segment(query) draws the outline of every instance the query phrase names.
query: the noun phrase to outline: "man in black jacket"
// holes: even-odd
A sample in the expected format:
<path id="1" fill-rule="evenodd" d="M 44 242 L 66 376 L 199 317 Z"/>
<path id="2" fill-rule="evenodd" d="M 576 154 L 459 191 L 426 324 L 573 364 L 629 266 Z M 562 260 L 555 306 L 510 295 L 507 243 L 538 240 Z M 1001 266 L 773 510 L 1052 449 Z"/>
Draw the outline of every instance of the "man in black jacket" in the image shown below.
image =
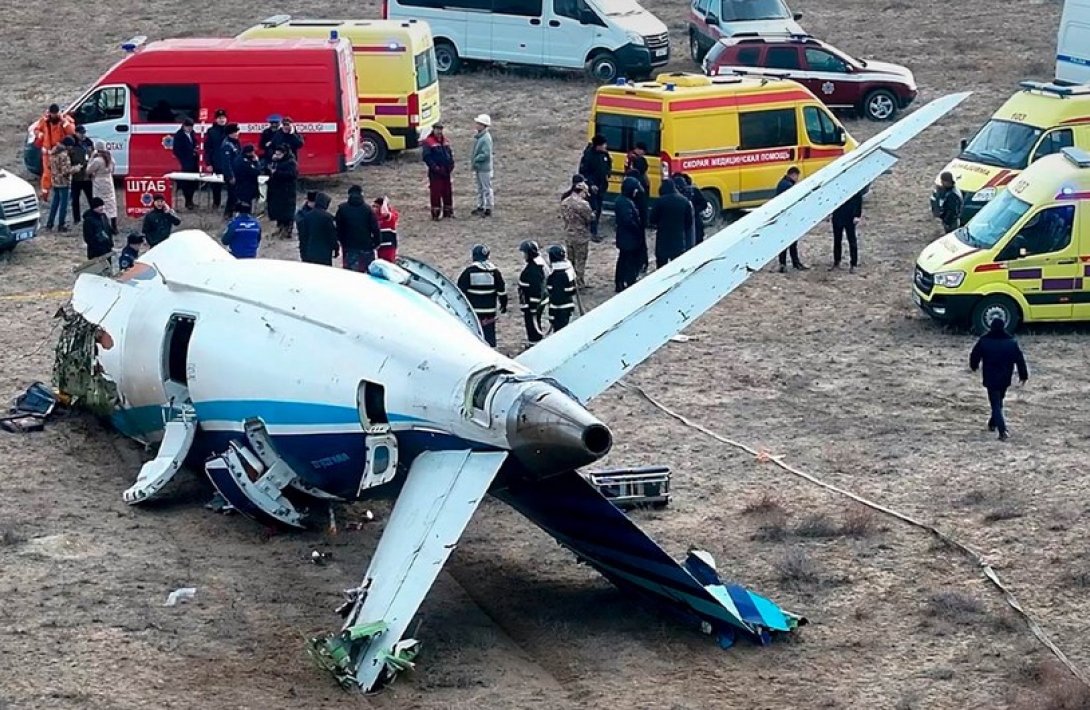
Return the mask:
<path id="1" fill-rule="evenodd" d="M 234 172 L 236 161 L 240 157 L 242 149 L 239 138 L 241 128 L 236 124 L 232 123 L 225 126 L 225 137 L 218 150 L 214 164 L 214 171 L 223 176 L 226 189 L 226 203 L 224 207 L 224 218 L 230 218 L 234 216 L 235 208 L 237 199 L 236 194 L 236 178 Z"/>
<path id="2" fill-rule="evenodd" d="M 508 299 L 505 282 L 501 272 L 489 259 L 490 251 L 486 245 L 478 244 L 473 246 L 471 253 L 472 262 L 459 276 L 457 284 L 460 290 L 464 293 L 479 321 L 486 341 L 491 347 L 497 347 L 496 326 L 499 314 L 507 313 Z"/>
<path id="3" fill-rule="evenodd" d="M 621 194 L 614 202 L 614 213 L 616 229 L 616 244 L 618 254 L 615 271 L 615 289 L 618 294 L 638 281 L 640 269 L 646 263 L 647 251 L 644 223 L 637 205 L 640 189 L 640 183 L 637 177 L 627 177 L 622 181 Z"/>
<path id="4" fill-rule="evenodd" d="M 194 132 L 194 121 L 188 117 L 183 120 L 181 127 L 173 134 L 172 151 L 178 161 L 181 172 L 194 173 L 199 173 L 199 165 L 196 136 Z M 191 210 L 195 208 L 194 197 L 196 185 L 194 181 L 185 180 L 177 183 L 183 194 L 186 208 Z"/>
<path id="5" fill-rule="evenodd" d="M 576 274 L 572 265 L 568 260 L 565 248 L 560 245 L 552 245 L 547 249 L 551 270 L 546 280 L 546 285 L 549 304 L 549 316 L 552 329 L 554 333 L 564 328 L 570 321 L 575 308 L 576 282 Z"/>
<path id="6" fill-rule="evenodd" d="M 349 188 L 347 201 L 339 205 L 335 217 L 337 232 L 337 238 L 344 252 L 344 269 L 366 272 L 370 264 L 375 258 L 375 251 L 381 241 L 380 227 L 373 211 L 364 199 L 362 188 L 357 184 Z"/>
<path id="7" fill-rule="evenodd" d="M 991 321 L 989 331 L 978 340 L 970 354 L 970 369 L 975 373 L 983 363 L 982 381 L 987 390 L 991 411 L 988 426 L 989 431 L 998 431 L 999 440 L 1008 440 L 1008 432 L 1002 409 L 1005 395 L 1011 384 L 1013 370 L 1017 368 L 1020 383 L 1024 384 L 1028 379 L 1029 375 L 1025 360 L 1017 341 L 1005 329 L 1005 321 L 1001 318 L 996 318 Z"/>
<path id="8" fill-rule="evenodd" d="M 583 175 L 590 188 L 589 202 L 595 213 L 595 221 L 592 227 L 592 235 L 597 235 L 604 199 L 608 190 L 608 180 L 613 168 L 606 139 L 600 135 L 595 135 L 590 143 L 585 148 L 580 161 L 578 173 Z"/>
<path id="9" fill-rule="evenodd" d="M 204 132 L 202 152 L 205 165 L 214 172 L 219 172 L 216 168 L 220 149 L 226 137 L 226 127 L 228 120 L 227 112 L 223 109 L 216 109 L 214 123 Z M 222 184 L 212 183 L 211 187 L 213 210 L 221 207 Z"/>
<path id="10" fill-rule="evenodd" d="M 331 266 L 333 258 L 339 254 L 337 235 L 337 227 L 334 217 L 328 212 L 331 201 L 330 196 L 320 191 L 314 197 L 314 208 L 306 213 L 299 225 L 299 244 L 301 260 L 306 263 L 319 264 Z"/>
<path id="11" fill-rule="evenodd" d="M 87 260 L 93 259 L 110 254 L 113 250 L 112 229 L 108 218 L 105 214 L 105 202 L 100 198 L 96 197 L 91 199 L 89 208 L 83 215 L 82 233 L 86 246 Z"/>
<path id="12" fill-rule="evenodd" d="M 72 205 L 73 223 L 78 225 L 81 219 L 80 198 L 81 194 L 85 196 L 89 205 L 93 197 L 93 183 L 86 170 L 94 151 L 93 142 L 86 134 L 86 128 L 81 125 L 76 127 L 74 137 L 75 143 L 68 151 L 70 160 L 74 168 L 80 168 L 72 175 L 71 182 L 70 194 Z"/>
<path id="13" fill-rule="evenodd" d="M 790 255 L 793 267 L 797 270 L 806 270 L 810 268 L 803 264 L 799 256 L 798 247 L 798 243 L 794 242 L 785 250 L 780 253 L 779 258 L 779 273 L 786 273 L 787 256 Z M 798 167 L 792 166 L 787 171 L 783 178 L 778 183 L 775 194 L 777 196 L 785 192 L 796 184 L 800 178 L 801 173 Z"/>
<path id="14" fill-rule="evenodd" d="M 672 177 L 676 184 L 679 192 L 689 200 L 693 208 L 693 240 L 689 247 L 702 243 L 705 236 L 705 229 L 703 219 L 703 215 L 709 204 L 702 191 L 694 185 L 691 176 L 685 173 L 675 173 Z"/>
<path id="15" fill-rule="evenodd" d="M 656 226 L 655 254 L 657 267 L 661 268 L 684 253 L 686 249 L 686 236 L 693 228 L 693 208 L 688 199 L 678 193 L 675 182 L 666 179 L 661 185 L 659 198 L 651 209 L 650 218 L 651 224 Z"/>
<path id="16" fill-rule="evenodd" d="M 173 209 L 167 207 L 163 194 L 154 194 L 153 199 L 153 209 L 145 215 L 142 225 L 142 232 L 149 247 L 153 247 L 166 240 L 170 235 L 174 226 L 180 225 L 181 221 Z"/>
<path id="17" fill-rule="evenodd" d="M 548 302 L 546 287 L 546 272 L 544 263 L 541 259 L 539 245 L 534 241 L 527 240 L 521 243 L 519 249 L 524 256 L 525 265 L 519 277 L 518 290 L 520 305 L 523 314 L 528 339 L 531 344 L 541 341 L 544 335 L 540 319 Z"/>
<path id="18" fill-rule="evenodd" d="M 854 274 L 858 264 L 858 249 L 856 229 L 862 217 L 863 192 L 859 192 L 852 196 L 835 210 L 832 215 L 832 226 L 834 239 L 833 248 L 833 264 L 829 270 L 840 270 L 842 259 L 842 245 L 843 237 L 847 236 L 850 264 L 849 271 Z"/>

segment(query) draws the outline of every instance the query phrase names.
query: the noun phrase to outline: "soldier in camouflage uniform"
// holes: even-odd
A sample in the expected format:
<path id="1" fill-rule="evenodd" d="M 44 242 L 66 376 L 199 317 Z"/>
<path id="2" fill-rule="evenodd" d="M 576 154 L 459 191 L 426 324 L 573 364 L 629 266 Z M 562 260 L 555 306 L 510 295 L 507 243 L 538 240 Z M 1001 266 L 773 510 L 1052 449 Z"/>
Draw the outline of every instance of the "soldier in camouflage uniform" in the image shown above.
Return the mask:
<path id="1" fill-rule="evenodd" d="M 571 193 L 560 204 L 560 214 L 564 225 L 566 236 L 567 253 L 577 276 L 577 287 L 582 288 L 586 287 L 585 272 L 589 248 L 589 243 L 592 239 L 592 231 L 596 216 L 587 198 L 588 188 L 586 182 L 573 185 Z"/>

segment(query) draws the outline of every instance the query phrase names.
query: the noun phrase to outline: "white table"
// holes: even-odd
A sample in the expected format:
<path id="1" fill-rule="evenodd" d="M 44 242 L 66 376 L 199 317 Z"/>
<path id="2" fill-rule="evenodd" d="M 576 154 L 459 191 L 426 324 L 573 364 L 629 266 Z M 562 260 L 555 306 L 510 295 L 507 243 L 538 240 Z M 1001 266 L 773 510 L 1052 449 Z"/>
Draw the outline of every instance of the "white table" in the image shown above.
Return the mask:
<path id="1" fill-rule="evenodd" d="M 212 185 L 225 185 L 224 175 L 212 173 L 179 172 L 166 173 L 163 177 L 172 180 L 175 194 L 174 202 L 177 203 L 177 197 L 179 193 L 178 182 L 193 182 L 198 183 L 198 190 L 203 193 L 206 187 Z M 266 199 L 268 176 L 262 175 L 258 176 L 259 189 L 259 204 L 264 203 Z M 252 205 L 255 214 L 259 213 L 258 205 Z"/>

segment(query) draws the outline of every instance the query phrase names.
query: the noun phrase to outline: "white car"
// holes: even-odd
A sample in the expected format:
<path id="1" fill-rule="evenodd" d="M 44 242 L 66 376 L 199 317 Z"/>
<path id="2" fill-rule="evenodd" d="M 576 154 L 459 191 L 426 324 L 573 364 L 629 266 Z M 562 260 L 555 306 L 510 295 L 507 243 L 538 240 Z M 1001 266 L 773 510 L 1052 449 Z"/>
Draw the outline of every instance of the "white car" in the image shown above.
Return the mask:
<path id="1" fill-rule="evenodd" d="M 20 242 L 28 240 L 37 236 L 40 219 L 39 202 L 35 188 L 25 180 L 6 170 L 0 168 L 0 254 L 9 251 Z"/>

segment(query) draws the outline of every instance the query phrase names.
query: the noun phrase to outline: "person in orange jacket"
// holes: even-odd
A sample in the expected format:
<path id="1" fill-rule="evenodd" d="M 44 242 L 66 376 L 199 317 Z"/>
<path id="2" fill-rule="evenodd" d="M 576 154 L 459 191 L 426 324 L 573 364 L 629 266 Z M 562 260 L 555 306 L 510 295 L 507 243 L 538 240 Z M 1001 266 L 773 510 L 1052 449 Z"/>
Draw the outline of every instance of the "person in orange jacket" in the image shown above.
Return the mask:
<path id="1" fill-rule="evenodd" d="M 377 257 L 392 263 L 396 261 L 398 240 L 397 229 L 399 217 L 399 212 L 390 203 L 388 197 L 384 196 L 373 201 L 372 209 L 380 227 L 380 239 L 377 250 Z"/>
<path id="2" fill-rule="evenodd" d="M 54 103 L 49 106 L 46 113 L 34 124 L 34 143 L 41 151 L 42 158 L 41 193 L 43 198 L 48 195 L 53 183 L 49 164 L 49 158 L 56 146 L 61 144 L 65 137 L 74 135 L 76 126 L 74 121 L 70 116 L 62 114 L 58 105 Z"/>

